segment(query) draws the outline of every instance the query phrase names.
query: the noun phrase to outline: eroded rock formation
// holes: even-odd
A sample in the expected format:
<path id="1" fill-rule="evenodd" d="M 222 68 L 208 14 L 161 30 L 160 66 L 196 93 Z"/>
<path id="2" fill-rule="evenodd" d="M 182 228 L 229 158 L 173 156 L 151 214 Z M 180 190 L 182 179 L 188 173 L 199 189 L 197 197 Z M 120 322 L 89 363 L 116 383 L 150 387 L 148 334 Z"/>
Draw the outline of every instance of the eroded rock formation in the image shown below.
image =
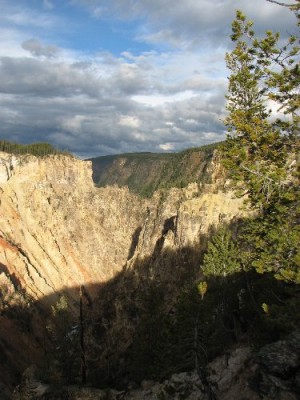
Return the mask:
<path id="1" fill-rule="evenodd" d="M 241 217 L 246 211 L 242 209 L 242 199 L 236 199 L 231 191 L 225 190 L 218 164 L 214 158 L 207 168 L 212 177 L 212 184 L 194 183 L 183 189 L 172 189 L 167 192 L 158 192 L 150 199 L 142 199 L 130 193 L 128 189 L 115 187 L 97 188 L 93 185 L 91 163 L 60 155 L 38 158 L 31 156 L 16 157 L 5 153 L 0 153 L 0 280 L 2 287 L 1 307 L 3 312 L 0 316 L 0 354 L 7 362 L 0 367 L 0 372 L 5 384 L 16 382 L 19 373 L 39 357 L 37 349 L 43 347 L 43 334 L 41 326 L 45 325 L 40 307 L 52 305 L 61 293 L 67 293 L 75 308 L 78 298 L 78 286 L 84 285 L 92 297 L 97 294 L 98 286 L 112 279 L 123 270 L 134 270 L 137 264 L 147 257 L 150 262 L 153 256 L 159 264 L 159 254 L 166 250 L 176 251 L 189 246 L 199 246 L 202 235 L 206 235 L 212 226 Z M 16 313 L 22 307 L 22 318 L 27 318 L 22 327 L 16 314 L 11 318 L 9 313 Z M 38 303 L 27 312 L 27 295 Z M 18 372 L 10 383 L 10 370 Z"/>
<path id="2" fill-rule="evenodd" d="M 65 157 L 57 156 L 40 159 L 33 157 L 19 159 L 2 153 L 0 192 L 0 263 L 5 266 L 8 273 L 16 278 L 23 287 L 35 298 L 40 298 L 59 291 L 63 288 L 105 281 L 111 278 L 126 263 L 133 233 L 142 222 L 144 209 L 140 201 L 126 189 L 95 189 L 91 177 L 91 169 L 89 163 Z"/>
<path id="3" fill-rule="evenodd" d="M 229 221 L 243 214 L 241 210 L 242 200 L 234 197 L 232 192 L 218 190 L 216 183 L 202 187 L 198 184 L 191 184 L 185 189 L 171 189 L 166 196 L 159 192 L 150 200 L 143 200 L 130 193 L 127 188 L 108 187 L 104 188 L 95 188 L 91 177 L 92 173 L 90 163 L 63 156 L 51 156 L 41 159 L 31 156 L 19 158 L 3 153 L 0 156 L 0 262 L 7 273 L 15 278 L 35 298 L 40 298 L 59 291 L 64 288 L 107 281 L 123 268 L 131 257 L 143 257 L 152 254 L 160 239 L 162 247 L 181 247 L 195 244 L 199 239 L 199 234 L 205 234 L 212 225 L 216 225 L 223 220 Z"/>

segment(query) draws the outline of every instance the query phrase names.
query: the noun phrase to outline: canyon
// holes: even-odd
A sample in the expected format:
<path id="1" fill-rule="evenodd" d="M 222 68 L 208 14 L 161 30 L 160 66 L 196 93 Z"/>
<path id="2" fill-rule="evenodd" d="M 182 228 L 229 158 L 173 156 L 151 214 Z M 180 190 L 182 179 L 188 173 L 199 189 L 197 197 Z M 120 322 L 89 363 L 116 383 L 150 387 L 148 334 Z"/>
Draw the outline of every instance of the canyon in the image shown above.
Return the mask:
<path id="1" fill-rule="evenodd" d="M 51 155 L 41 158 L 30 155 L 20 156 L 4 153 L 0 154 L 0 354 L 0 393 L 4 399 L 9 399 L 15 389 L 14 399 L 53 398 L 37 396 L 37 392 L 42 388 L 46 393 L 49 387 L 28 379 L 34 364 L 39 365 L 48 356 L 49 328 L 53 322 L 53 316 L 65 301 L 73 321 L 73 327 L 78 325 L 80 296 L 83 287 L 86 324 L 86 356 L 89 362 L 90 382 L 103 382 L 107 385 L 127 380 L 123 375 L 131 358 L 138 356 L 143 329 L 149 330 L 148 319 L 144 317 L 150 312 L 150 332 L 155 324 L 153 339 L 149 335 L 149 340 L 155 340 L 155 329 L 159 330 L 159 315 L 173 316 L 179 295 L 186 285 L 194 286 L 201 276 L 200 265 L 208 239 L 220 224 L 235 224 L 249 213 L 242 198 L 236 197 L 227 180 L 219 159 L 218 152 L 214 151 L 203 165 L 204 183 L 200 178 L 183 188 L 174 187 L 155 191 L 151 197 L 143 198 L 131 192 L 127 187 L 111 186 L 97 187 L 93 181 L 92 161 L 83 161 L 66 155 Z M 157 391 L 163 391 L 182 379 L 193 384 L 192 396 L 198 396 L 201 384 L 193 375 L 175 375 L 165 384 L 150 384 L 153 396 L 146 390 L 150 398 L 156 398 Z M 104 392 L 97 389 L 78 389 L 69 389 L 74 394 L 69 398 L 102 398 Z M 251 358 L 251 349 L 234 349 L 241 355 L 240 370 Z M 126 398 L 148 398 L 146 394 L 134 390 Z M 211 377 L 224 363 L 222 356 L 211 372 Z M 138 362 L 130 376 L 143 375 Z M 30 397 L 23 394 L 34 386 L 37 391 Z M 249 399 L 257 398 L 250 393 Z M 72 375 L 72 366 L 67 364 Z"/>
<path id="2" fill-rule="evenodd" d="M 213 183 L 202 187 L 201 183 L 194 183 L 183 189 L 172 189 L 166 193 L 156 192 L 152 199 L 143 199 L 129 192 L 128 188 L 110 187 L 96 188 L 92 180 L 91 163 L 64 156 L 51 156 L 40 159 L 32 156 L 18 157 L 2 153 L 0 157 L 0 188 L 1 194 L 0 217 L 0 236 L 2 272 L 14 277 L 31 297 L 38 299 L 54 294 L 64 288 L 106 282 L 125 267 L 134 267 L 134 260 L 152 254 L 158 242 L 163 240 L 163 247 L 179 248 L 197 243 L 201 234 L 206 234 L 211 226 L 216 226 L 221 220 L 230 221 L 233 217 L 238 218 L 244 214 L 242 207 L 243 200 L 235 197 L 231 191 L 220 190 L 218 179 L 213 177 L 219 167 L 211 164 Z"/>
<path id="3" fill-rule="evenodd" d="M 221 221 L 228 221 L 243 215 L 242 200 L 236 198 L 231 191 L 221 189 L 223 182 L 221 168 L 216 158 L 212 159 L 208 166 L 212 179 L 212 184 L 193 183 L 184 189 L 175 188 L 165 191 L 158 191 L 149 199 L 144 199 L 130 192 L 127 187 L 109 186 L 97 189 L 92 179 L 92 163 L 61 155 L 54 155 L 42 158 L 31 156 L 17 156 L 5 153 L 0 153 L 0 281 L 2 285 L 2 307 L 4 311 L 19 306 L 22 299 L 22 307 L 26 307 L 27 296 L 46 310 L 58 300 L 61 293 L 66 292 L 70 306 L 76 309 L 78 302 L 78 287 L 84 285 L 92 298 L 97 295 L 98 287 L 112 279 L 123 270 L 134 270 L 139 261 L 153 256 L 157 258 L 166 249 L 175 250 L 190 246 L 198 246 L 200 238 Z M 29 353 L 34 361 L 37 351 L 32 348 L 40 346 L 30 339 L 28 333 L 20 330 L 17 320 L 7 317 L 6 312 L 1 312 L 0 344 L 1 358 L 10 360 L 17 354 L 18 362 L 14 361 L 11 367 L 20 373 L 30 364 Z M 40 342 L 41 329 L 36 329 L 41 323 L 41 313 L 35 312 L 30 318 L 36 338 Z M 1 366 L 4 381 L 9 383 L 9 368 Z"/>

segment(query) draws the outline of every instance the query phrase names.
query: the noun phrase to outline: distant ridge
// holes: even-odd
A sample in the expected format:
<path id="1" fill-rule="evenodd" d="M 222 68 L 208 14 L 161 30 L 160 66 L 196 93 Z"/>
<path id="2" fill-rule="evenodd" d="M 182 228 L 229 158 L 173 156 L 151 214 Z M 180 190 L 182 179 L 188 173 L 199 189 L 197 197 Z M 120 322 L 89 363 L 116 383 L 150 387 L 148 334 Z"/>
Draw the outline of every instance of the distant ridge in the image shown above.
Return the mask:
<path id="1" fill-rule="evenodd" d="M 212 159 L 215 150 L 219 147 L 222 142 L 212 144 L 196 148 L 192 148 L 176 153 L 157 153 L 145 152 L 103 156 L 87 159 L 92 162 L 93 174 L 93 179 L 96 185 L 100 187 L 115 185 L 122 187 L 126 186 L 135 193 L 144 197 L 150 197 L 157 189 L 168 189 L 172 187 L 182 188 L 193 182 L 209 183 L 210 179 L 208 168 Z"/>

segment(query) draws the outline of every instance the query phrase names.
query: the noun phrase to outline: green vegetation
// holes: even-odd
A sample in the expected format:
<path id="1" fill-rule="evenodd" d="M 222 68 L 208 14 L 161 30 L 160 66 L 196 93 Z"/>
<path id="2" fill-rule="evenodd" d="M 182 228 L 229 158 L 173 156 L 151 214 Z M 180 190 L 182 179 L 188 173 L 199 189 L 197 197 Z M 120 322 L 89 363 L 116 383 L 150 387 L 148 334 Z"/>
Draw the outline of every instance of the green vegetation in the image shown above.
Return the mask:
<path id="1" fill-rule="evenodd" d="M 0 151 L 12 154 L 21 155 L 26 155 L 30 154 L 38 157 L 42 157 L 53 154 L 55 155 L 60 154 L 71 156 L 73 155 L 66 151 L 62 151 L 52 146 L 51 144 L 42 142 L 29 144 L 21 144 L 8 141 L 4 140 L 0 140 Z"/>
<path id="2" fill-rule="evenodd" d="M 39 366 L 39 377 L 46 382 L 58 384 L 63 383 L 72 383 L 79 382 L 80 362 L 79 330 L 76 317 L 74 319 L 74 314 L 70 308 L 66 296 L 62 294 L 55 304 L 51 306 L 51 311 L 49 315 L 46 327 L 48 340 L 44 358 Z"/>
<path id="3" fill-rule="evenodd" d="M 192 182 L 210 183 L 210 175 L 207 170 L 215 149 L 219 149 L 220 143 L 215 143 L 205 146 L 188 149 L 178 153 L 133 153 L 101 157 L 91 159 L 93 166 L 93 178 L 95 183 L 99 186 L 103 186 L 116 184 L 119 186 L 128 186 L 130 190 L 144 197 L 151 197 L 156 190 L 161 189 L 169 189 L 173 187 L 181 188 L 186 186 Z"/>
<path id="4" fill-rule="evenodd" d="M 268 31 L 263 39 L 256 39 L 251 20 L 247 21 L 242 12 L 238 11 L 236 19 L 233 23 L 233 32 L 232 39 L 236 44 L 235 50 L 226 56 L 227 64 L 231 72 L 229 83 L 228 108 L 229 114 L 225 122 L 229 129 L 229 135 L 223 147 L 224 164 L 228 170 L 237 192 L 247 194 L 250 207 L 257 212 L 257 217 L 246 224 L 243 233 L 244 257 L 244 268 L 254 267 L 260 273 L 273 272 L 277 278 L 292 282 L 300 283 L 300 224 L 300 167 L 299 152 L 300 148 L 299 127 L 300 118 L 299 114 L 300 102 L 298 90 L 300 82 L 299 56 L 300 50 L 296 36 L 291 35 L 286 43 L 282 45 L 279 34 Z M 268 101 L 273 101 L 276 107 L 275 115 L 268 109 Z M 295 9 L 299 21 L 300 4 Z M 276 114 L 278 110 L 285 113 L 281 116 Z"/>
<path id="5" fill-rule="evenodd" d="M 225 277 L 231 274 L 238 272 L 240 269 L 239 251 L 237 247 L 233 241 L 231 232 L 223 227 L 218 230 L 218 231 L 212 238 L 212 239 L 208 244 L 208 248 L 206 253 L 204 259 L 202 270 L 205 276 L 216 276 Z"/>

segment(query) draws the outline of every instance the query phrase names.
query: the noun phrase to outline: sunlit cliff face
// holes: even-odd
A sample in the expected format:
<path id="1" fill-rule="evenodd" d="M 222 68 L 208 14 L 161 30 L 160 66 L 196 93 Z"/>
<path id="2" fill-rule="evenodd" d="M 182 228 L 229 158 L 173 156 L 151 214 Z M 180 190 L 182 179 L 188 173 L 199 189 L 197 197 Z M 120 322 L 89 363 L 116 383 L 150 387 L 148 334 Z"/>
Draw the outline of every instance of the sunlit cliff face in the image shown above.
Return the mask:
<path id="1" fill-rule="evenodd" d="M 104 282 L 110 279 L 127 265 L 134 266 L 134 260 L 151 254 L 160 239 L 163 247 L 177 248 L 196 243 L 199 239 L 199 235 L 207 233 L 210 226 L 215 225 L 224 220 L 228 221 L 244 213 L 241 209 L 242 200 L 234 198 L 233 193 L 219 190 L 216 181 L 211 185 L 200 188 L 199 184 L 192 184 L 186 189 L 171 189 L 166 196 L 156 193 L 151 200 L 143 200 L 130 193 L 127 188 L 109 187 L 99 189 L 93 185 L 91 163 L 64 156 L 50 156 L 43 158 L 28 156 L 19 158 L 1 152 L 0 160 L 0 261 L 9 275 L 13 276 L 26 291 L 35 298 L 41 298 L 59 291 L 65 288 Z M 218 167 L 212 163 L 212 176 Z"/>
<path id="2" fill-rule="evenodd" d="M 92 183 L 90 163 L 59 156 L 42 159 L 31 157 L 19 159 L 3 154 L 1 158 L 0 189 L 0 263 L 5 265 L 10 274 L 14 274 L 30 294 L 37 298 L 50 294 L 63 288 L 104 281 L 112 277 L 126 263 L 132 235 L 142 220 L 143 208 L 139 201 L 125 189 L 96 189 Z"/>

